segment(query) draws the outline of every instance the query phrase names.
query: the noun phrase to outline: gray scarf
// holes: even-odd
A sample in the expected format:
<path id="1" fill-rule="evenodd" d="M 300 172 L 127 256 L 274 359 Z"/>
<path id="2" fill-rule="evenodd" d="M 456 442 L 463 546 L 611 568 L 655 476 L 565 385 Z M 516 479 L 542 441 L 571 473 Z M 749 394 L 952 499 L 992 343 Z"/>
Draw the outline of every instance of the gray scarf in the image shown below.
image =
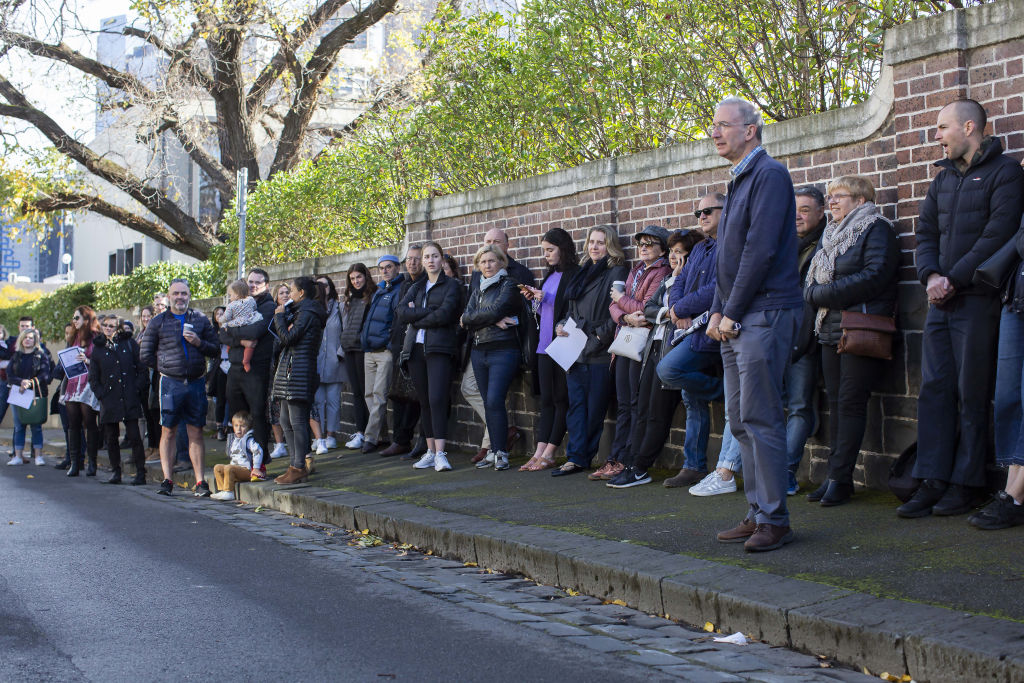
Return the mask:
<path id="1" fill-rule="evenodd" d="M 493 276 L 489 278 L 481 276 L 479 283 L 479 288 L 481 292 L 485 291 L 490 286 L 498 282 L 500 278 L 507 275 L 507 270 L 503 268 Z"/>
<path id="2" fill-rule="evenodd" d="M 880 219 L 892 229 L 892 222 L 883 216 L 876 205 L 872 201 L 867 201 L 852 211 L 838 224 L 831 220 L 824 230 L 821 239 L 821 248 L 816 251 L 810 262 L 805 284 L 827 284 L 834 281 L 836 259 L 852 247 L 870 226 Z M 818 310 L 815 323 L 815 332 L 820 334 L 822 323 L 829 309 L 823 307 Z"/>

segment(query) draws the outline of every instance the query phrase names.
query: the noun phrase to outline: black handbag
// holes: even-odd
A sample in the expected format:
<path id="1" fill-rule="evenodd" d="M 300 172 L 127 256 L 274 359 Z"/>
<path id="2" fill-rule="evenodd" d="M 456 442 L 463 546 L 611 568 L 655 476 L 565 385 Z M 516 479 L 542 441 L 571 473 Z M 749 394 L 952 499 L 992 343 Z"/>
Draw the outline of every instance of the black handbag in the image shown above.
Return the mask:
<path id="1" fill-rule="evenodd" d="M 1003 288 L 1015 270 L 1017 265 L 1021 260 L 1016 247 L 1017 240 L 1015 236 L 977 268 L 972 278 L 974 284 L 986 285 L 998 290 Z"/>

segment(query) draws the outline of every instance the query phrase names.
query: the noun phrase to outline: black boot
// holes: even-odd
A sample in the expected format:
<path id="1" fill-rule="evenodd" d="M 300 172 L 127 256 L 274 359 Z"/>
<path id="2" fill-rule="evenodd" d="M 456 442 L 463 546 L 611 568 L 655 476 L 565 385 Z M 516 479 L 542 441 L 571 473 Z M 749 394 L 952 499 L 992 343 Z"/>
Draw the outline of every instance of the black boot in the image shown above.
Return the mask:
<path id="1" fill-rule="evenodd" d="M 128 483 L 133 486 L 145 485 L 146 481 L 145 470 L 144 468 L 138 468 L 135 475 Z"/>
<path id="2" fill-rule="evenodd" d="M 79 476 L 79 473 L 82 468 L 83 464 L 83 458 L 79 453 L 72 461 L 70 467 L 67 472 L 67 476 L 72 477 Z"/>
<path id="3" fill-rule="evenodd" d="M 897 513 L 900 517 L 909 518 L 923 517 L 931 514 L 935 505 L 942 499 L 947 487 L 946 482 L 930 479 L 924 479 L 918 489 L 909 501 L 897 508 Z"/>
<path id="4" fill-rule="evenodd" d="M 853 485 L 839 482 L 835 480 L 830 480 L 828 484 L 827 490 L 820 500 L 820 505 L 824 507 L 836 506 L 841 505 L 849 501 L 853 493 Z"/>
<path id="5" fill-rule="evenodd" d="M 104 482 L 108 484 L 120 484 L 122 481 L 122 474 L 120 468 L 114 468 L 112 477 Z"/>
<path id="6" fill-rule="evenodd" d="M 932 510 L 933 514 L 939 516 L 951 516 L 965 514 L 975 507 L 974 498 L 968 488 L 957 484 L 950 484 L 941 498 L 934 506 Z"/>
<path id="7" fill-rule="evenodd" d="M 825 495 L 829 487 L 831 480 L 826 478 L 818 488 L 812 492 L 806 495 L 806 500 L 813 503 L 820 502 Z"/>
<path id="8" fill-rule="evenodd" d="M 144 450 L 140 447 L 133 450 L 133 461 L 135 468 L 135 474 L 133 478 L 129 483 L 134 486 L 145 484 L 146 476 L 146 472 L 145 455 Z"/>
<path id="9" fill-rule="evenodd" d="M 71 464 L 71 460 L 70 456 L 66 454 L 64 459 L 59 463 L 54 466 L 57 469 L 67 470 Z"/>
<path id="10" fill-rule="evenodd" d="M 88 467 L 86 470 L 86 476 L 96 476 L 97 470 L 97 456 L 94 454 L 88 456 Z"/>

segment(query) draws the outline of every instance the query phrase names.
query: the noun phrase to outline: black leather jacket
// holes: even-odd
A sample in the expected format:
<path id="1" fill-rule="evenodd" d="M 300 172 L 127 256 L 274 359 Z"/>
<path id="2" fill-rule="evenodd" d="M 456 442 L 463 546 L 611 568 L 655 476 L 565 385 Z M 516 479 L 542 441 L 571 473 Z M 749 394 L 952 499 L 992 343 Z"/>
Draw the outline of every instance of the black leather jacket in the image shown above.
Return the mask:
<path id="1" fill-rule="evenodd" d="M 518 316 L 521 323 L 525 321 L 525 313 L 522 305 L 523 299 L 517 288 L 516 283 L 508 276 L 503 276 L 498 282 L 482 291 L 478 288 L 472 291 L 462 317 L 462 324 L 471 333 L 474 346 L 499 343 L 518 344 L 518 337 L 516 327 L 500 328 L 495 323 L 508 316 Z"/>
<path id="2" fill-rule="evenodd" d="M 804 298 L 815 310 L 824 307 L 829 309 L 824 319 L 818 336 L 820 344 L 837 345 L 842 334 L 840 323 L 843 310 L 855 311 L 888 316 L 894 315 L 897 295 L 897 282 L 899 263 L 899 248 L 895 232 L 885 221 L 878 219 L 864 232 L 853 246 L 836 259 L 833 282 L 825 284 L 810 284 L 805 286 Z"/>
<path id="3" fill-rule="evenodd" d="M 456 280 L 448 277 L 442 272 L 433 286 L 427 292 L 426 285 L 429 281 L 427 277 L 421 278 L 412 285 L 396 309 L 396 320 L 407 326 L 401 357 L 403 363 L 410 357 L 418 331 L 424 328 L 424 354 L 444 354 L 456 357 L 459 349 L 458 340 L 458 322 L 463 296 L 463 286 Z"/>

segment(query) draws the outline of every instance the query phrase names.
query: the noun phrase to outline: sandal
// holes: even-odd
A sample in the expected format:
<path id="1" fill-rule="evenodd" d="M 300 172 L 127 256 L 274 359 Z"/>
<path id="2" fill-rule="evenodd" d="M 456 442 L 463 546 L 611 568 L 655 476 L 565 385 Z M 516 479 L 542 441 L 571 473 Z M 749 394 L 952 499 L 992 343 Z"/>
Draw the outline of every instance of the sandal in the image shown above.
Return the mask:
<path id="1" fill-rule="evenodd" d="M 524 465 L 520 466 L 519 471 L 523 472 L 526 471 L 535 471 L 537 465 L 539 461 L 539 456 L 535 455 L 528 460 Z"/>
<path id="2" fill-rule="evenodd" d="M 541 471 L 555 467 L 555 458 L 553 454 L 549 456 L 541 456 L 534 466 L 532 471 Z"/>
<path id="3" fill-rule="evenodd" d="M 571 461 L 568 461 L 559 468 L 552 471 L 551 476 L 556 477 L 569 475 L 587 471 L 588 468 L 579 465 Z"/>

